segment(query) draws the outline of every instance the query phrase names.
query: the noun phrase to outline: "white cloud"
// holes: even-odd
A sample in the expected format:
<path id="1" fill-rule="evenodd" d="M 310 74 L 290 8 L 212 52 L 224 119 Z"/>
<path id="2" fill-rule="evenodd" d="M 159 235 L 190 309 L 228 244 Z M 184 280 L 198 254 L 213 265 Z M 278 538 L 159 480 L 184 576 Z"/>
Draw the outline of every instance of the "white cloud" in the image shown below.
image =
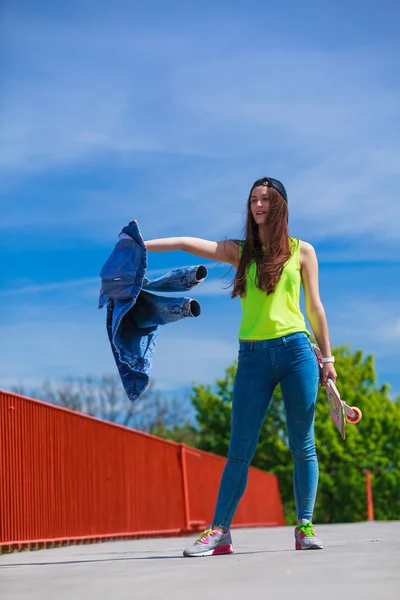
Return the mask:
<path id="1" fill-rule="evenodd" d="M 337 236 L 370 235 L 374 239 L 397 242 L 397 225 L 400 215 L 397 194 L 400 171 L 400 146 L 392 124 L 399 119 L 399 90 L 385 79 L 386 71 L 378 68 L 393 60 L 391 47 L 386 45 L 332 52 L 272 49 L 265 53 L 249 43 L 226 56 L 221 50 L 221 36 L 232 40 L 232 29 L 210 40 L 204 59 L 186 54 L 183 61 L 182 50 L 191 47 L 188 33 L 165 32 L 155 45 L 152 33 L 131 34 L 126 27 L 114 29 L 112 22 L 105 37 L 100 27 L 89 32 L 64 23 L 54 34 L 49 23 L 12 24 L 13 44 L 29 41 L 32 76 L 17 71 L 8 77 L 3 104 L 3 166 L 5 174 L 47 170 L 60 165 L 75 165 L 94 157 L 115 165 L 154 165 L 153 152 L 212 158 L 218 167 L 195 167 L 195 161 L 183 169 L 171 168 L 170 178 L 165 178 L 162 199 L 157 198 L 156 186 L 146 184 L 152 201 L 139 202 L 140 194 L 131 181 L 126 190 L 82 191 L 68 202 L 62 224 L 77 229 L 97 224 L 86 232 L 88 236 L 104 236 L 110 222 L 116 223 L 134 212 L 150 232 L 174 229 L 178 234 L 190 225 L 192 233 L 215 237 L 239 229 L 247 190 L 252 178 L 267 171 L 281 177 L 288 186 L 292 223 L 306 236 L 316 240 Z M 57 211 L 51 210 L 54 200 L 40 202 L 25 220 L 42 228 L 60 225 Z M 11 207 L 1 226 L 9 228 L 21 222 L 20 211 Z M 156 89 L 149 85 L 149 74 L 158 73 Z M 215 54 L 211 63 L 207 53 L 215 44 Z M 300 168 L 291 166 L 300 158 L 304 161 Z M 113 61 L 98 60 L 111 53 Z M 371 88 L 371 66 L 376 74 Z"/>
<path id="2" fill-rule="evenodd" d="M 6 296 L 19 295 L 17 296 L 43 293 L 66 290 L 72 288 L 78 288 L 82 290 L 84 288 L 91 287 L 97 282 L 100 287 L 100 279 L 98 278 L 87 278 L 42 284 L 31 285 L 23 286 L 23 287 L 0 290 L 0 295 Z"/>
<path id="3" fill-rule="evenodd" d="M 207 332 L 208 337 L 200 337 L 195 335 L 182 337 L 176 337 L 171 333 L 164 332 L 158 338 L 153 374 L 155 381 L 164 386 L 164 389 L 173 389 L 190 385 L 194 381 L 205 384 L 213 384 L 217 378 L 223 377 L 225 368 L 237 358 L 237 343 L 233 340 L 227 341 L 214 336 L 211 332 Z M 199 322 L 198 328 L 202 327 Z"/>
<path id="4" fill-rule="evenodd" d="M 100 374 L 114 371 L 111 352 L 107 352 L 108 340 L 106 334 L 105 327 L 95 313 L 91 320 L 83 323 L 73 319 L 70 314 L 61 320 L 53 315 L 47 319 L 43 311 L 37 311 L 35 319 L 20 318 L 19 321 L 2 325 L 2 346 L 7 349 L 6 360 L 2 360 L 0 367 L 0 380 L 8 380 L 22 381 L 36 379 L 40 377 L 58 380 L 65 376 L 71 375 L 81 377 L 91 373 Z"/>
<path id="5" fill-rule="evenodd" d="M 19 318 L 2 325 L 2 347 L 8 349 L 0 365 L 0 387 L 20 383 L 26 385 L 46 379 L 58 381 L 69 376 L 79 378 L 88 375 L 99 377 L 105 374 L 117 372 L 105 328 L 105 311 L 88 311 L 87 307 L 73 310 L 59 304 L 58 309 L 38 305 L 18 311 Z M 224 367 L 234 359 L 236 349 L 235 336 L 225 336 L 219 332 L 218 336 L 211 329 L 206 315 L 197 319 L 187 319 L 160 329 L 156 347 L 156 358 L 152 376 L 155 381 L 157 389 L 173 389 L 190 384 L 194 380 L 211 384 L 216 377 L 222 375 Z"/>
<path id="6" fill-rule="evenodd" d="M 367 294 L 356 296 L 344 294 L 337 303 L 331 303 L 330 310 L 334 327 L 334 335 L 339 344 L 344 343 L 338 340 L 353 340 L 353 344 L 364 349 L 367 353 L 372 353 L 379 358 L 389 358 L 393 361 L 397 361 L 400 347 L 400 302 L 371 299 Z"/>
<path id="7" fill-rule="evenodd" d="M 82 293 L 94 292 L 98 294 L 100 288 L 101 282 L 100 276 L 97 277 L 85 278 L 62 281 L 40 284 L 25 285 L 18 287 L 0 290 L 0 296 L 14 296 L 42 294 L 47 294 L 53 292 L 75 289 Z M 167 274 L 167 272 L 177 269 L 182 269 L 205 263 L 208 273 L 206 280 L 194 288 L 196 294 L 210 296 L 224 294 L 222 278 L 215 279 L 215 272 L 220 270 L 227 271 L 229 267 L 216 262 L 204 261 L 200 258 L 194 256 L 194 260 L 189 264 L 168 267 L 157 269 L 146 269 L 146 276 L 151 280 Z"/>
<path id="8" fill-rule="evenodd" d="M 210 297 L 220 296 L 224 296 L 228 298 L 230 293 L 230 289 L 226 289 L 228 283 L 227 279 L 226 281 L 221 279 L 211 279 L 207 280 L 203 283 L 196 287 L 190 292 L 186 293 L 186 295 L 192 295 L 196 298 L 205 296 Z"/>

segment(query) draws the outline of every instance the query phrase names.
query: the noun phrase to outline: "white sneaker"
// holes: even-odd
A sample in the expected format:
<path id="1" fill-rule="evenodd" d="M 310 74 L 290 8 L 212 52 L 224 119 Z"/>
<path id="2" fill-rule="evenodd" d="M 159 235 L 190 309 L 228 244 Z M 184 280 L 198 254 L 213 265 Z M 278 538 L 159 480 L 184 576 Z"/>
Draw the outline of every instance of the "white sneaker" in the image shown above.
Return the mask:
<path id="1" fill-rule="evenodd" d="M 199 557 L 220 555 L 233 553 L 233 547 L 230 532 L 224 533 L 218 530 L 206 529 L 200 536 L 193 545 L 187 548 L 183 552 L 184 557 Z"/>

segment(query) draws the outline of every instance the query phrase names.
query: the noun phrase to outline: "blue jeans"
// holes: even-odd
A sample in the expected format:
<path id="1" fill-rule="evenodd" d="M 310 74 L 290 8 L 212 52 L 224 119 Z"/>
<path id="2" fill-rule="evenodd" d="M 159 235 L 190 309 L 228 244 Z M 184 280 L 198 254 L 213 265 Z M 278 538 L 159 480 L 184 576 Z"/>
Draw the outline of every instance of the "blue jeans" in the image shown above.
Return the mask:
<path id="1" fill-rule="evenodd" d="M 228 529 L 246 486 L 249 466 L 255 452 L 263 422 L 275 387 L 280 383 L 286 414 L 289 444 L 294 462 L 294 494 L 298 519 L 312 519 L 318 481 L 318 464 L 314 440 L 314 418 L 319 379 L 319 368 L 315 354 L 307 335 L 303 333 L 294 333 L 281 338 L 252 342 L 240 342 L 238 366 L 233 392 L 231 436 L 227 460 L 221 480 L 213 525 Z"/>

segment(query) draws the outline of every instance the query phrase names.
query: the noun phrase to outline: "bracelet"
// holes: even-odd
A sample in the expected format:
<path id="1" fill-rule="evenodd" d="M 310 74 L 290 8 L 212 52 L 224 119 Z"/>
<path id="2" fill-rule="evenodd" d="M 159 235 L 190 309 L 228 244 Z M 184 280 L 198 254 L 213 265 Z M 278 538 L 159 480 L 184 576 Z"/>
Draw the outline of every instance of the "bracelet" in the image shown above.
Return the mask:
<path id="1" fill-rule="evenodd" d="M 322 363 L 334 363 L 335 361 L 335 360 L 334 356 L 330 356 L 332 357 L 327 357 L 325 358 L 323 357 L 320 359 Z"/>

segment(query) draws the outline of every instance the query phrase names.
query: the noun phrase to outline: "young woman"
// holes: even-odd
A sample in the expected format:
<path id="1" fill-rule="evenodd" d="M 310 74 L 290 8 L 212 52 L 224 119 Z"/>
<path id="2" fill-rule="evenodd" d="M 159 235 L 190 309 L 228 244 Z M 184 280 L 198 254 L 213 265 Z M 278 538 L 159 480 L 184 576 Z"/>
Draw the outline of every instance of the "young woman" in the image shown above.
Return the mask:
<path id="1" fill-rule="evenodd" d="M 285 407 L 289 443 L 294 463 L 294 492 L 298 522 L 295 531 L 295 549 L 322 549 L 322 542 L 315 535 L 312 519 L 318 480 L 318 465 L 314 440 L 314 414 L 319 381 L 319 368 L 300 307 L 300 286 L 304 286 L 306 313 L 318 345 L 324 358 L 322 385 L 325 385 L 328 377 L 335 381 L 336 377 L 330 346 L 326 316 L 319 294 L 317 257 L 313 247 L 308 243 L 289 237 L 287 195 L 284 186 L 276 179 L 266 177 L 253 183 L 248 199 L 245 239 L 214 242 L 192 237 L 168 238 L 145 242 L 148 251 L 183 250 L 200 257 L 228 263 L 236 268 L 231 297 L 241 296 L 242 316 L 239 333 L 239 356 L 232 401 L 232 425 L 228 455 L 221 482 L 212 526 L 203 533 L 192 546 L 184 549 L 184 556 L 206 556 L 232 553 L 233 549 L 229 527 L 246 486 L 249 466 L 255 452 L 262 424 L 275 387 L 280 384 Z"/>

